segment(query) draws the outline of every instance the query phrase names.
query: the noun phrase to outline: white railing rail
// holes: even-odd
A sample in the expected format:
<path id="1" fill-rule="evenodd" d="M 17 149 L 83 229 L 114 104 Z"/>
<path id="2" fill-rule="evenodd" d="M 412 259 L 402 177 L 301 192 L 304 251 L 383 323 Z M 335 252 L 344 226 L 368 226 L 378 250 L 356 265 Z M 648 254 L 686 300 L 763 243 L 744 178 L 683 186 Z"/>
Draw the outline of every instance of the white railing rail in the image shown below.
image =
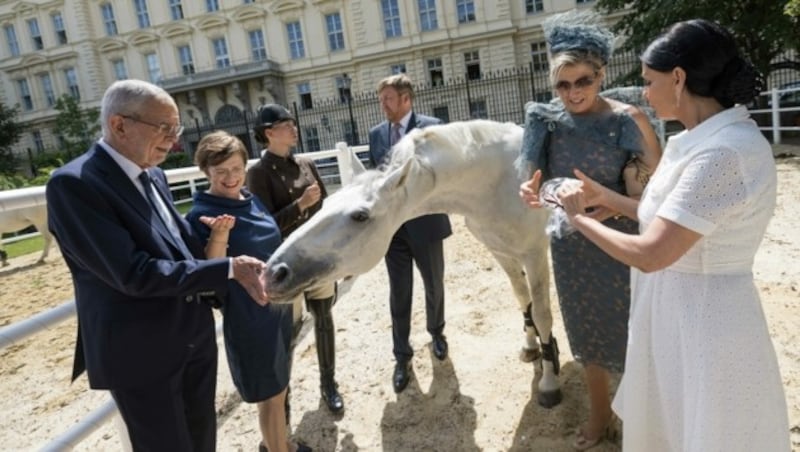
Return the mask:
<path id="1" fill-rule="evenodd" d="M 32 335 L 70 318 L 76 313 L 75 301 L 73 300 L 15 323 L 0 328 L 0 350 Z M 111 400 L 90 413 L 70 429 L 55 438 L 41 449 L 47 451 L 58 451 L 72 448 L 112 418 L 117 411 L 115 403 Z M 336 157 L 341 184 L 349 183 L 355 175 L 355 167 L 360 164 L 356 153 L 368 150 L 367 146 L 349 147 L 344 142 L 336 143 L 336 149 L 302 154 L 315 160 Z M 44 186 L 0 191 L 0 211 L 19 209 L 37 205 L 46 204 Z M 188 167 L 165 171 L 169 184 L 187 183 L 193 193 L 197 186 L 196 181 L 206 177 L 197 167 Z M 221 333 L 222 323 L 216 326 L 217 335 Z M 172 189 L 187 188 L 186 184 L 178 187 L 171 186 Z M 253 164 L 258 160 L 249 160 L 248 165 Z M 121 442 L 126 445 L 126 438 Z"/>
<path id="2" fill-rule="evenodd" d="M 780 133 L 788 131 L 795 131 L 800 132 L 800 124 L 796 125 L 790 124 L 782 124 L 781 119 L 781 114 L 788 112 L 797 112 L 797 117 L 800 117 L 800 103 L 795 106 L 781 106 L 781 97 L 787 94 L 800 91 L 800 86 L 789 88 L 776 88 L 761 93 L 760 97 L 769 97 L 768 108 L 763 109 L 753 108 L 749 109 L 751 114 L 770 114 L 770 126 L 761 126 L 759 130 L 771 132 L 773 144 L 781 144 L 782 138 Z"/>

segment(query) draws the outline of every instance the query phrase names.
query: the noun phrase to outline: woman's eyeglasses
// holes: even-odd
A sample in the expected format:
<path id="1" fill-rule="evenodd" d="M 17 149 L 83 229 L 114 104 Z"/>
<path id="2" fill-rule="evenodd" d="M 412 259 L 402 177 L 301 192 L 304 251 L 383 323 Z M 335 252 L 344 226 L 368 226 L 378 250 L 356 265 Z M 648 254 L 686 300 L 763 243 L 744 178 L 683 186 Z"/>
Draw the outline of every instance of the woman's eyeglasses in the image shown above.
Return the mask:
<path id="1" fill-rule="evenodd" d="M 147 125 L 158 129 L 159 133 L 169 137 L 178 137 L 184 132 L 184 127 L 180 124 L 172 126 L 163 122 L 157 124 L 142 120 L 138 118 L 132 116 L 126 115 L 119 115 L 124 118 Z"/>
<path id="2" fill-rule="evenodd" d="M 585 89 L 593 85 L 598 77 L 595 76 L 585 76 L 580 78 L 573 82 L 562 80 L 557 81 L 555 85 L 556 90 L 563 92 L 568 92 L 574 88 L 580 90 Z"/>

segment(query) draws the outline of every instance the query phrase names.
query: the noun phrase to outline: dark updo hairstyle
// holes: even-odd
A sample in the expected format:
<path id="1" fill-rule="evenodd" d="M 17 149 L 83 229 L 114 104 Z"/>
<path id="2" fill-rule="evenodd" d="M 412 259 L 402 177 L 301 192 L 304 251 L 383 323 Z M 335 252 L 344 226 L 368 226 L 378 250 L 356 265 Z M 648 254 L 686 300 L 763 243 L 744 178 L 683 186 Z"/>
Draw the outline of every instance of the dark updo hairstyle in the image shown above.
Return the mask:
<path id="1" fill-rule="evenodd" d="M 703 97 L 711 97 L 718 101 L 724 108 L 729 108 L 736 104 L 748 104 L 763 90 L 764 84 L 762 76 L 751 63 L 741 56 L 733 37 L 727 30 L 715 23 L 700 18 L 676 23 L 649 45 L 640 58 L 643 63 L 657 72 L 668 72 L 679 66 L 686 72 L 686 87 L 690 93 Z"/>

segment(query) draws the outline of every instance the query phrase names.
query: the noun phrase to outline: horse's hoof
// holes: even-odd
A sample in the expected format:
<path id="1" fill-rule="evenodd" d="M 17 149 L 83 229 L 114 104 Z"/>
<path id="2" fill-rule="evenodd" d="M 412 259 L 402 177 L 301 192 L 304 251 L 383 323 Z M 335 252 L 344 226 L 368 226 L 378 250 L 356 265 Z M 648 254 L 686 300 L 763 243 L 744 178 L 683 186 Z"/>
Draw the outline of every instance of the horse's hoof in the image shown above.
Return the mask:
<path id="1" fill-rule="evenodd" d="M 533 362 L 541 358 L 542 354 L 540 348 L 522 348 L 520 351 L 519 357 L 521 361 L 526 363 Z"/>
<path id="2" fill-rule="evenodd" d="M 552 408 L 560 404 L 563 398 L 562 393 L 560 389 L 555 389 L 557 390 L 544 392 L 542 391 L 538 392 L 537 397 L 537 401 L 539 405 L 545 408 Z"/>

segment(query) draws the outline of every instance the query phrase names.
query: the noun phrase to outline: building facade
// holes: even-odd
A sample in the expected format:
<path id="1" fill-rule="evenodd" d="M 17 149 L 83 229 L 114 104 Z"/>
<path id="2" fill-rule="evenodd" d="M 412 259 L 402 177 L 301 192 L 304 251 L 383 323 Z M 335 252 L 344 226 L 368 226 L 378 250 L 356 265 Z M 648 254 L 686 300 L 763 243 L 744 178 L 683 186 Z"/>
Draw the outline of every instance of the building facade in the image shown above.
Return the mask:
<path id="1" fill-rule="evenodd" d="M 477 80 L 486 72 L 529 66 L 534 70 L 546 71 L 546 52 L 541 23 L 547 16 L 574 8 L 590 8 L 593 2 L 576 0 L 199 0 L 34 0 L 0 1 L 0 98 L 5 105 L 19 105 L 19 119 L 27 128 L 17 148 L 39 152 L 58 147 L 59 135 L 53 128 L 56 98 L 68 93 L 79 100 L 82 107 L 98 107 L 105 89 L 116 79 L 137 78 L 157 83 L 173 95 L 179 106 L 181 117 L 190 135 L 193 127 L 198 135 L 184 140 L 190 148 L 198 140 L 202 124 L 246 124 L 240 135 L 248 142 L 246 127 L 257 105 L 275 101 L 298 111 L 313 111 L 323 100 L 340 99 L 350 107 L 350 120 L 331 125 L 326 115 L 301 130 L 310 141 L 326 133 L 350 142 L 360 142 L 351 135 L 365 136 L 370 125 L 359 105 L 354 112 L 350 103 L 356 93 L 373 92 L 379 79 L 396 72 L 405 72 L 420 84 L 435 86 L 454 79 Z"/>

